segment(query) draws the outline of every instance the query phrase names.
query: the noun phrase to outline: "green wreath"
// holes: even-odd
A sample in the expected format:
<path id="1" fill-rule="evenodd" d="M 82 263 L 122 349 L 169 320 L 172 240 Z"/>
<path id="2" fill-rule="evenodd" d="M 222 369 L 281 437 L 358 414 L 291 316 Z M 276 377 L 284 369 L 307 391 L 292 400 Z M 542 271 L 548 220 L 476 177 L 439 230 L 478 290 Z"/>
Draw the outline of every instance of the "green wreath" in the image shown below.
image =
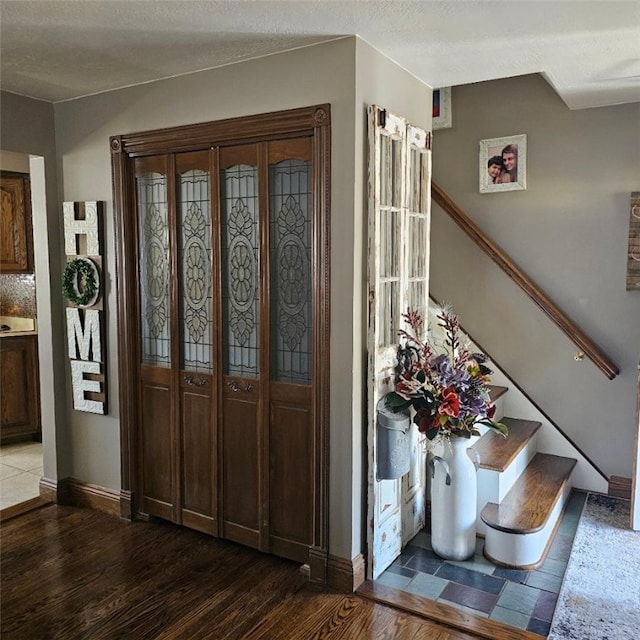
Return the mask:
<path id="1" fill-rule="evenodd" d="M 98 286 L 94 264 L 88 259 L 77 258 L 68 262 L 65 268 L 62 281 L 62 293 L 72 303 L 79 306 L 86 306 L 92 301 L 96 293 Z"/>

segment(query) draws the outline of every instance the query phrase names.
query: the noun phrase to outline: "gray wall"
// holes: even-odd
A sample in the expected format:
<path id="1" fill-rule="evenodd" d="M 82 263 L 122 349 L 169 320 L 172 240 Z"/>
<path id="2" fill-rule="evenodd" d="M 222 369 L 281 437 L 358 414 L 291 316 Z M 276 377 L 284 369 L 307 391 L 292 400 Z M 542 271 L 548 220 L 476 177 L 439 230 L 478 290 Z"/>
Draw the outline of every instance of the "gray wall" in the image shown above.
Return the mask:
<path id="1" fill-rule="evenodd" d="M 607 475 L 632 476 L 637 367 L 640 350 L 640 293 L 625 291 L 630 191 L 640 190 L 640 103 L 571 112 L 541 76 L 534 75 L 457 87 L 452 90 L 453 128 L 434 132 L 434 179 L 471 217 L 618 365 L 622 374 L 611 382 L 588 360 L 577 362 L 572 358 L 577 349 L 534 304 L 475 247 L 437 206 L 433 207 L 431 289 L 437 300 L 452 302 L 465 328 Z M 528 163 L 527 190 L 502 193 L 478 194 L 478 142 L 483 139 L 523 134 L 528 136 Z"/>
<path id="2" fill-rule="evenodd" d="M 114 234 L 109 136 L 330 102 L 332 109 L 332 181 L 333 235 L 338 238 L 352 235 L 353 213 L 353 165 L 354 127 L 353 98 L 355 41 L 351 39 L 253 60 L 248 62 L 56 104 L 55 113 L 62 200 L 106 200 L 104 253 L 109 283 L 106 290 L 107 334 L 109 357 L 107 370 L 110 389 L 110 414 L 105 417 L 70 411 L 72 474 L 83 481 L 114 489 L 120 489 L 118 377 Z M 351 377 L 337 375 L 332 379 L 331 440 L 337 450 L 351 450 Z M 331 358 L 335 363 L 350 350 L 352 321 L 347 309 L 332 300 Z M 332 459 L 330 497 L 332 509 L 343 503 L 350 504 L 351 486 L 351 466 L 335 464 Z M 332 553 L 347 556 L 350 551 L 350 517 L 342 530 L 332 531 Z M 334 279 L 334 299 L 353 296 L 353 269 Z M 340 273 L 340 265 L 332 265 L 332 273 Z M 346 374 L 352 367 L 348 361 L 343 369 Z"/>
<path id="3" fill-rule="evenodd" d="M 30 165 L 31 180 L 37 303 L 38 313 L 38 336 L 44 472 L 45 477 L 55 480 L 69 476 L 68 441 L 64 366 L 65 360 L 65 336 L 62 323 L 63 301 L 58 285 L 61 275 L 60 222 L 57 189 L 56 153 L 53 106 L 49 103 L 31 99 L 1 91 L 0 139 L 3 151 L 22 154 Z"/>
<path id="4" fill-rule="evenodd" d="M 71 475 L 81 480 L 116 490 L 120 488 L 117 332 L 115 308 L 115 262 L 109 136 L 119 134 L 293 108 L 318 103 L 330 102 L 332 111 L 331 238 L 331 283 L 330 520 L 330 554 L 351 558 L 362 551 L 366 505 L 362 501 L 365 374 L 366 318 L 364 300 L 366 280 L 363 251 L 366 244 L 366 173 L 366 138 L 365 101 L 388 101 L 389 107 L 414 117 L 428 127 L 430 89 L 359 39 L 350 38 L 216 69 L 56 104 L 55 119 L 60 177 L 60 200 L 106 200 L 105 259 L 108 283 L 106 293 L 108 360 L 107 372 L 110 391 L 110 414 L 104 417 L 69 410 Z"/>

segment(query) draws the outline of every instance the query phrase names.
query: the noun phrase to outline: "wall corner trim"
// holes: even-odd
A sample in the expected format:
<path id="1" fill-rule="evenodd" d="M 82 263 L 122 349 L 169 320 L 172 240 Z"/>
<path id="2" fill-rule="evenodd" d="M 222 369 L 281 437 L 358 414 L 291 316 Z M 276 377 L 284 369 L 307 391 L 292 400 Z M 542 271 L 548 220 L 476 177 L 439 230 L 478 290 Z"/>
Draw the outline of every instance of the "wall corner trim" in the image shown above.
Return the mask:
<path id="1" fill-rule="evenodd" d="M 365 560 L 363 554 L 359 554 L 351 560 L 331 555 L 328 556 L 327 569 L 327 585 L 341 592 L 350 593 L 354 592 L 363 584 L 365 577 Z"/>
<path id="2" fill-rule="evenodd" d="M 631 499 L 632 489 L 632 480 L 633 479 L 619 476 L 613 475 L 609 478 L 608 491 L 608 495 L 627 499 Z"/>
<path id="3" fill-rule="evenodd" d="M 114 516 L 121 517 L 120 492 L 109 489 L 96 485 L 86 483 L 70 477 L 62 479 L 57 481 L 43 477 L 40 481 L 40 497 L 60 505 L 87 507 Z"/>

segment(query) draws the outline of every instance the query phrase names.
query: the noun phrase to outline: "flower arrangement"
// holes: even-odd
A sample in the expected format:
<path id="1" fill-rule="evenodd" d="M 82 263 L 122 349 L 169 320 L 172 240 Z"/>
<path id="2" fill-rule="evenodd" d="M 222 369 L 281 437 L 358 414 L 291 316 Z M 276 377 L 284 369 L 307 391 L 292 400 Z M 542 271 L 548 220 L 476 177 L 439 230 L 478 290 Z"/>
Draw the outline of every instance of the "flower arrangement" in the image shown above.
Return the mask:
<path id="1" fill-rule="evenodd" d="M 385 396 L 385 406 L 396 412 L 413 407 L 415 414 L 413 420 L 419 429 L 430 441 L 439 436 L 444 438 L 459 437 L 469 438 L 473 435 L 480 435 L 477 425 L 484 425 L 505 437 L 509 432 L 505 425 L 494 420 L 495 406 L 491 404 L 487 385 L 492 372 L 486 365 L 486 356 L 479 353 L 472 353 L 466 339 L 461 335 L 457 317 L 449 307 L 441 307 L 437 314 L 438 324 L 443 331 L 444 338 L 441 344 L 436 345 L 433 339 L 421 340 L 423 321 L 421 316 L 417 311 L 409 309 L 403 316 L 411 331 L 401 330 L 399 334 L 406 344 L 399 346 L 395 390 Z"/>

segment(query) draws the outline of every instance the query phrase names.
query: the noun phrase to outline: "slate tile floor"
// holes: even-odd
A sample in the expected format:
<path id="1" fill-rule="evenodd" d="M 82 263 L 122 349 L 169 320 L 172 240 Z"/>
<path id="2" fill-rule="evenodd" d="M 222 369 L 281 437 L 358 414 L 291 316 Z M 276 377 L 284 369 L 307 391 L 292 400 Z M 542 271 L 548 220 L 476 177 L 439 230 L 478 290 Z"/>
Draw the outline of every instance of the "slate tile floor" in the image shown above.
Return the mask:
<path id="1" fill-rule="evenodd" d="M 569 557 L 579 518 L 586 499 L 586 493 L 573 492 L 561 521 L 560 526 L 544 563 L 536 570 L 529 571 L 508 569 L 491 564 L 482 554 L 484 540 L 478 538 L 476 554 L 466 562 L 444 561 L 431 550 L 429 533 L 421 532 L 406 546 L 401 555 L 378 579 L 383 584 L 461 609 L 479 616 L 490 618 L 520 629 L 524 629 L 543 636 L 548 634 L 558 595 Z"/>

